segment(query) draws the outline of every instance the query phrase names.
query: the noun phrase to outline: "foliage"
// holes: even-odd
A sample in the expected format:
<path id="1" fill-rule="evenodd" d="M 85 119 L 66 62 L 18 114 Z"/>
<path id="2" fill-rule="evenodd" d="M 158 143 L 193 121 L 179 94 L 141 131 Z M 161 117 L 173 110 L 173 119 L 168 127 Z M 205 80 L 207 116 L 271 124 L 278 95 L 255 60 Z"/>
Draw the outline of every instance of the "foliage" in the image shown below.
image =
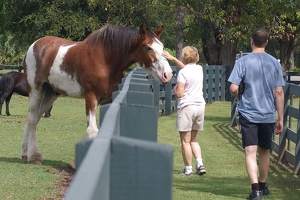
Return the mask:
<path id="1" fill-rule="evenodd" d="M 0 44 L 4 44 L 9 38 L 15 45 L 10 46 L 11 50 L 0 50 L 0 54 L 3 62 L 10 62 L 15 64 L 15 59 L 10 58 L 6 51 L 13 51 L 25 53 L 29 45 L 37 39 L 46 35 L 52 35 L 74 40 L 83 40 L 89 34 L 103 25 L 108 23 L 125 26 L 138 27 L 141 25 L 145 25 L 150 28 L 154 29 L 162 25 L 166 27 L 163 35 L 162 40 L 167 40 L 169 44 L 175 43 L 173 39 L 176 34 L 169 34 L 170 26 L 175 22 L 169 22 L 168 18 L 171 15 L 163 10 L 169 9 L 168 5 L 164 4 L 157 0 L 153 1 L 148 0 L 144 1 L 130 0 L 115 1 L 105 0 L 87 0 L 83 1 L 79 0 L 54 0 L 50 1 L 36 0 L 24 0 L 22 1 L 12 0 L 4 2 L 1 6 L 1 15 L 0 22 L 4 25 L 0 27 Z"/>
<path id="2" fill-rule="evenodd" d="M 6 38 L 4 35 L 0 35 L 0 41 L 3 40 L 3 44 L 1 49 L 0 52 L 0 64 L 14 63 L 20 65 L 21 65 L 22 61 L 24 56 L 23 53 L 18 51 L 19 49 L 13 39 L 15 38 L 10 34 L 8 32 Z"/>
<path id="3" fill-rule="evenodd" d="M 268 52 L 280 59 L 283 67 L 289 67 L 292 54 L 300 44 L 299 39 L 300 2 L 292 0 L 287 1 L 269 0 L 260 1 L 254 0 L 177 0 L 153 1 L 123 0 L 119 1 L 103 0 L 53 0 L 49 1 L 37 0 L 12 0 L 3 2 L 0 6 L 0 45 L 4 44 L 9 40 L 13 42 L 10 50 L 0 50 L 2 62 L 17 62 L 18 58 L 10 58 L 12 54 L 6 53 L 15 51 L 14 55 L 18 56 L 24 54 L 29 45 L 37 39 L 46 35 L 54 35 L 73 40 L 82 40 L 94 30 L 108 23 L 125 26 L 138 27 L 143 24 L 153 29 L 164 24 L 164 31 L 161 39 L 167 48 L 176 48 L 176 36 L 179 31 L 176 25 L 176 14 L 180 11 L 185 15 L 183 35 L 184 45 L 194 45 L 204 57 L 203 63 L 214 64 L 220 64 L 232 66 L 235 60 L 235 54 L 240 51 L 250 51 L 249 40 L 252 30 L 258 27 L 264 27 L 269 29 L 272 35 L 268 47 Z"/>
<path id="4" fill-rule="evenodd" d="M 294 67 L 293 70 L 293 72 L 300 72 L 300 68 L 296 67 Z"/>

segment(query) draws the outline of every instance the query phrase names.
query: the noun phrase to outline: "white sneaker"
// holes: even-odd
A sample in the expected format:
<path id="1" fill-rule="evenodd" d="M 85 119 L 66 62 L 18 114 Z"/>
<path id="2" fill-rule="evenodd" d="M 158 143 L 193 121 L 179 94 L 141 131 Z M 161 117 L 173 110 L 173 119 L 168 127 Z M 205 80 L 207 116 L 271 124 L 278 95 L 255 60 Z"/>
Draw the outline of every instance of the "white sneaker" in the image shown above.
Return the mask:
<path id="1" fill-rule="evenodd" d="M 188 170 L 184 169 L 181 174 L 184 175 L 188 176 L 193 174 L 193 171 L 192 170 Z"/>
<path id="2" fill-rule="evenodd" d="M 205 165 L 201 165 L 197 167 L 196 168 L 196 173 L 200 175 L 202 175 L 206 174 L 206 170 L 204 166 Z"/>

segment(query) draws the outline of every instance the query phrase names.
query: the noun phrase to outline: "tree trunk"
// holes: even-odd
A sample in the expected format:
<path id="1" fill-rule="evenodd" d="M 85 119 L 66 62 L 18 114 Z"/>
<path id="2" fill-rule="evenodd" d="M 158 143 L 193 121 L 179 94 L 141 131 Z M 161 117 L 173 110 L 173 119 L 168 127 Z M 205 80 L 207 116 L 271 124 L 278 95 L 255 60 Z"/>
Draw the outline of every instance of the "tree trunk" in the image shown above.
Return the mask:
<path id="1" fill-rule="evenodd" d="M 232 69 L 234 65 L 235 61 L 235 57 L 237 49 L 237 39 L 233 40 L 223 41 L 221 41 L 219 37 L 220 33 L 218 29 L 212 28 L 208 22 L 205 27 L 207 27 L 206 28 L 202 35 L 203 53 L 208 65 L 222 65 L 226 66 L 230 69 Z"/>
<path id="2" fill-rule="evenodd" d="M 183 33 L 184 25 L 184 19 L 183 6 L 179 6 L 179 8 L 177 12 L 176 19 L 176 44 L 175 48 L 176 52 L 176 57 L 180 60 L 181 60 L 181 56 L 183 47 L 184 39 Z"/>
<path id="3" fill-rule="evenodd" d="M 227 41 L 223 42 L 225 43 L 220 47 L 219 58 L 221 65 L 227 66 L 231 71 L 235 63 L 236 54 L 237 50 L 237 44 L 238 42 L 236 38 L 235 40 Z"/>
<path id="4" fill-rule="evenodd" d="M 293 53 L 297 45 L 296 44 L 296 40 L 295 40 L 292 38 L 288 39 L 283 39 L 279 40 L 280 48 L 280 62 L 284 71 L 290 71 L 293 69 L 294 65 Z"/>

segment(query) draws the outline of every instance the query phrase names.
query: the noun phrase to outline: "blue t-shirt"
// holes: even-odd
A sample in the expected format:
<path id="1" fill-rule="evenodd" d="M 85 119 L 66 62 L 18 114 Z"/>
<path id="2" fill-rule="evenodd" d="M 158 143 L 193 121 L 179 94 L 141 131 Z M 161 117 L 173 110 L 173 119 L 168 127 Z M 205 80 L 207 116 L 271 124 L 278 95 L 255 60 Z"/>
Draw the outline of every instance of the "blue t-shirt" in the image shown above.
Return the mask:
<path id="1" fill-rule="evenodd" d="M 272 123 L 276 122 L 275 88 L 278 86 L 283 86 L 285 85 L 282 73 L 282 69 L 280 63 L 272 56 L 266 53 L 251 53 L 237 60 L 229 78 L 228 81 L 235 84 L 240 85 L 240 83 L 243 79 L 245 86 L 244 92 L 241 97 L 239 104 L 239 111 L 245 119 L 251 122 L 256 123 Z"/>

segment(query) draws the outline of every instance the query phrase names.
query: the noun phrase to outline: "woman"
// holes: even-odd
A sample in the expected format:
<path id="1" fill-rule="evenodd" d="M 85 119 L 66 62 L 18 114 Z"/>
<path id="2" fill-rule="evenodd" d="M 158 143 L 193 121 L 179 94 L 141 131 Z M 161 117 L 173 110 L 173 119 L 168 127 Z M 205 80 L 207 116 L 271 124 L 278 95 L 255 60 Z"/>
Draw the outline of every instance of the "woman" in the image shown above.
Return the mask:
<path id="1" fill-rule="evenodd" d="M 180 134 L 182 155 L 185 166 L 182 175 L 190 175 L 193 173 L 192 164 L 193 155 L 196 160 L 196 173 L 203 176 L 206 172 L 203 162 L 201 148 L 196 138 L 198 131 L 204 130 L 203 129 L 204 124 L 205 102 L 202 89 L 203 87 L 203 70 L 201 66 L 196 64 L 199 60 L 199 54 L 197 48 L 190 46 L 188 46 L 182 49 L 182 62 L 175 57 L 171 55 L 165 51 L 164 55 L 168 60 L 172 60 L 177 65 L 181 68 L 177 76 L 177 83 L 174 88 L 174 92 L 178 99 L 177 124 L 177 130 Z"/>

